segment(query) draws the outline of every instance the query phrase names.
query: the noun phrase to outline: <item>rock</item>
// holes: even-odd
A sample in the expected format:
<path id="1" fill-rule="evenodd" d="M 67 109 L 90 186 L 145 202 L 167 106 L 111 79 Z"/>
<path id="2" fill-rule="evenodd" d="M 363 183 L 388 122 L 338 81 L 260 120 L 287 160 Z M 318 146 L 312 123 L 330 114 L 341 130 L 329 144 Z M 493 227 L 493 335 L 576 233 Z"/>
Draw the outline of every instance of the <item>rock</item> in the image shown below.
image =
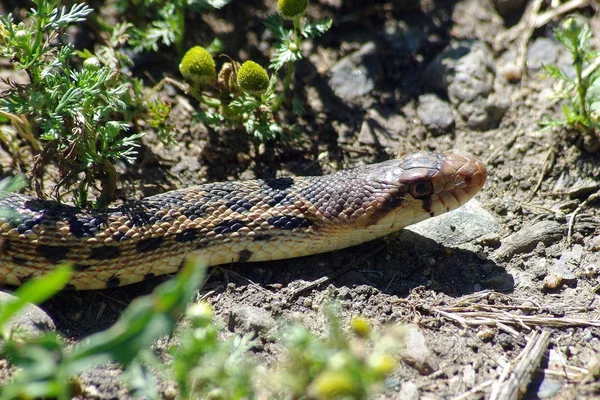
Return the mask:
<path id="1" fill-rule="evenodd" d="M 452 13 L 452 27 L 450 33 L 451 37 L 458 39 L 476 39 L 482 41 L 487 41 L 505 30 L 504 21 L 496 11 L 492 0 L 463 0 L 455 3 Z"/>
<path id="2" fill-rule="evenodd" d="M 554 185 L 553 191 L 557 193 L 563 193 L 567 194 L 572 198 L 577 198 L 587 196 L 598 189 L 598 181 L 592 177 L 580 176 L 575 175 L 575 173 L 570 171 L 563 171 L 556 181 Z"/>
<path id="3" fill-rule="evenodd" d="M 351 102 L 362 96 L 366 95 L 374 89 L 376 81 L 383 70 L 376 46 L 374 42 L 367 42 L 357 51 L 343 58 L 332 67 L 329 72 L 329 85 L 336 95 L 347 102 Z"/>
<path id="4" fill-rule="evenodd" d="M 425 337 L 417 324 L 409 324 L 398 327 L 401 338 L 399 342 L 403 344 L 400 354 L 401 359 L 407 364 L 414 368 L 422 375 L 428 375 L 440 369 L 438 361 L 429 348 Z"/>
<path id="5" fill-rule="evenodd" d="M 7 328 L 12 330 L 19 329 L 24 330 L 29 335 L 37 335 L 47 331 L 54 331 L 56 328 L 52 318 L 47 313 L 37 306 L 30 303 L 28 303 L 23 309 L 9 320 L 6 325 Z M 16 299 L 16 297 L 8 293 L 0 291 L 0 303 L 2 304 Z"/>
<path id="6" fill-rule="evenodd" d="M 361 144 L 389 147 L 395 147 L 402 133 L 408 130 L 408 125 L 404 118 L 398 114 L 388 115 L 391 113 L 382 110 L 374 109 L 370 109 L 367 113 L 363 121 L 358 139 Z"/>
<path id="7" fill-rule="evenodd" d="M 449 132 L 454 128 L 455 124 L 454 116 L 449 104 L 433 94 L 427 94 L 419 96 L 419 105 L 416 111 L 423 124 L 435 135 L 440 135 Z"/>
<path id="8" fill-rule="evenodd" d="M 418 54 L 424 46 L 428 44 L 428 39 L 426 33 L 419 27 L 410 27 L 405 21 L 393 19 L 389 19 L 384 22 L 384 36 L 390 47 L 394 51 L 395 55 L 398 54 L 402 56 L 411 57 L 415 54 Z"/>
<path id="9" fill-rule="evenodd" d="M 493 233 L 498 233 L 500 230 L 500 226 L 492 215 L 484 209 L 477 200 L 470 200 L 467 204 L 457 209 L 438 217 L 426 220 L 410 226 L 405 229 L 426 237 L 446 247 L 452 246 L 456 246 L 470 242 L 480 237 Z"/>
<path id="10" fill-rule="evenodd" d="M 575 244 L 571 250 L 563 252 L 558 260 L 555 260 L 548 268 L 548 272 L 557 276 L 560 276 L 563 284 L 570 285 L 577 283 L 577 276 L 576 271 L 581 269 L 581 264 L 584 256 L 583 245 Z"/>
<path id="11" fill-rule="evenodd" d="M 494 1 L 497 11 L 502 17 L 506 17 L 519 12 L 523 11 L 525 5 L 528 0 L 496 0 Z"/>
<path id="12" fill-rule="evenodd" d="M 532 251 L 539 243 L 543 243 L 547 245 L 554 243 L 562 238 L 564 229 L 562 225 L 554 221 L 541 221 L 531 226 L 525 227 L 509 236 L 501 241 L 501 246 L 492 255 L 492 259 L 499 260 L 504 260 L 513 257 L 514 255 Z"/>
<path id="13" fill-rule="evenodd" d="M 467 127 L 479 130 L 486 130 L 496 127 L 509 107 L 509 95 L 495 91 L 494 82 L 495 74 L 493 53 L 484 43 L 476 41 L 463 41 L 452 44 L 435 58 L 428 66 L 425 71 L 424 78 L 432 88 L 447 95 L 452 105 L 454 105 L 464 119 Z"/>
<path id="14" fill-rule="evenodd" d="M 420 391 L 417 385 L 413 381 L 410 381 L 402 383 L 399 393 L 398 399 L 411 400 L 416 400 L 420 399 Z"/>
<path id="15" fill-rule="evenodd" d="M 239 334 L 243 334 L 252 333 L 256 336 L 263 336 L 274 330 L 276 327 L 276 321 L 269 312 L 261 308 L 252 306 L 240 306 L 230 311 L 228 323 L 228 328 L 231 332 L 235 332 Z"/>
<path id="16" fill-rule="evenodd" d="M 540 37 L 536 39 L 529 45 L 527 53 L 527 66 L 530 70 L 537 71 L 541 69 L 545 65 L 556 64 L 558 57 L 558 48 L 559 44 L 553 39 L 545 37 Z"/>

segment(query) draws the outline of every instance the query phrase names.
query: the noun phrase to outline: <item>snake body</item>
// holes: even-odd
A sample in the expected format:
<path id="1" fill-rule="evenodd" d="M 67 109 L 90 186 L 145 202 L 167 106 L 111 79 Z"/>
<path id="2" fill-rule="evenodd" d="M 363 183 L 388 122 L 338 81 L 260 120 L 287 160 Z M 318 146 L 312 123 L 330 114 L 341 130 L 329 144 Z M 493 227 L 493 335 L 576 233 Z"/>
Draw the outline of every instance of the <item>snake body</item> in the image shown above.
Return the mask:
<path id="1" fill-rule="evenodd" d="M 74 289 L 96 289 L 130 284 L 153 276 L 177 271 L 186 257 L 197 254 L 209 265 L 283 259 L 330 251 L 362 243 L 388 234 L 406 226 L 451 210 L 464 204 L 480 190 L 486 179 L 485 166 L 476 159 L 457 155 L 417 152 L 400 159 L 341 171 L 328 176 L 283 178 L 204 184 L 153 196 L 112 209 L 91 211 L 15 193 L 5 193 L 0 196 L 0 283 L 19 285 L 28 279 L 45 273 L 60 263 L 71 263 L 76 271 L 68 287 Z"/>

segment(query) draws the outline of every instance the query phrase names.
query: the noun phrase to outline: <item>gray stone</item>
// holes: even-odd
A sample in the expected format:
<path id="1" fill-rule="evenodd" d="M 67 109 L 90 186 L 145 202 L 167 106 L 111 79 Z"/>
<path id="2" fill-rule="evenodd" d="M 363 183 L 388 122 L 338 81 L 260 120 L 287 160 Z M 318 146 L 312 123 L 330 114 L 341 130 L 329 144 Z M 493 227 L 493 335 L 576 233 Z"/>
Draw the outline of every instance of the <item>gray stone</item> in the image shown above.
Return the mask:
<path id="1" fill-rule="evenodd" d="M 384 26 L 384 36 L 393 51 L 403 56 L 410 57 L 415 54 L 418 54 L 421 49 L 428 44 L 426 33 L 419 27 L 411 27 L 406 22 L 401 20 L 390 19 L 385 21 Z"/>
<path id="2" fill-rule="evenodd" d="M 501 241 L 501 246 L 492 254 L 492 258 L 498 260 L 502 260 L 509 259 L 515 255 L 532 251 L 540 243 L 547 245 L 554 243 L 563 238 L 564 226 L 554 221 L 541 221 L 533 225 L 525 227 L 509 236 Z"/>
<path id="3" fill-rule="evenodd" d="M 332 67 L 329 72 L 329 85 L 336 95 L 345 101 L 351 102 L 362 96 L 366 95 L 374 89 L 376 81 L 382 72 L 382 67 L 376 46 L 374 42 L 367 42 L 357 51 L 343 58 Z"/>
<path id="4" fill-rule="evenodd" d="M 558 58 L 558 48 L 559 44 L 551 38 L 544 37 L 540 37 L 536 39 L 529 45 L 527 53 L 527 67 L 532 70 L 536 71 L 541 69 L 545 65 L 555 64 Z"/>
<path id="5" fill-rule="evenodd" d="M 402 361 L 414 368 L 422 375 L 429 375 L 439 369 L 439 362 L 428 346 L 426 339 L 418 325 L 414 324 L 409 324 L 398 327 L 401 339 L 402 347 L 400 351 L 400 356 Z"/>
<path id="6" fill-rule="evenodd" d="M 37 306 L 30 303 L 28 303 L 23 309 L 9 320 L 6 325 L 6 328 L 13 330 L 23 330 L 26 334 L 35 335 L 48 331 L 54 331 L 56 328 L 52 318 L 47 313 Z M 11 294 L 1 291 L 0 292 L 0 305 L 17 299 L 16 297 Z"/>
<path id="7" fill-rule="evenodd" d="M 494 81 L 495 77 L 493 52 L 483 43 L 478 41 L 462 41 L 451 45 L 435 58 L 426 69 L 424 77 L 430 87 L 447 95 L 452 105 L 454 105 L 464 119 L 467 127 L 479 130 L 486 130 L 496 127 L 507 110 L 509 105 L 509 95 L 495 92 Z"/>
<path id="8" fill-rule="evenodd" d="M 233 332 L 244 334 L 252 333 L 256 336 L 264 336 L 273 331 L 276 327 L 276 321 L 269 312 L 261 308 L 253 306 L 241 306 L 229 311 L 228 329 Z"/>
<path id="9" fill-rule="evenodd" d="M 552 379 L 546 375 L 544 375 L 544 378 L 538 387 L 537 392 L 537 397 L 541 399 L 551 398 L 555 398 L 558 392 L 564 385 L 564 384 L 558 381 Z"/>
<path id="10" fill-rule="evenodd" d="M 449 132 L 454 128 L 455 124 L 454 116 L 451 108 L 448 103 L 442 100 L 437 96 L 433 94 L 426 94 L 419 96 L 419 104 L 416 111 L 423 124 L 435 135 L 439 135 Z"/>
<path id="11" fill-rule="evenodd" d="M 438 217 L 426 220 L 410 226 L 405 229 L 426 237 L 446 247 L 454 247 L 465 244 L 485 235 L 500 232 L 500 226 L 491 214 L 485 210 L 477 200 L 470 200 L 467 204 L 457 209 Z"/>
<path id="12" fill-rule="evenodd" d="M 413 381 L 410 381 L 402 383 L 399 393 L 398 399 L 411 400 L 416 400 L 420 399 L 420 391 L 417 385 Z"/>
<path id="13" fill-rule="evenodd" d="M 575 271 L 581 270 L 581 264 L 584 256 L 583 245 L 575 244 L 571 250 L 563 252 L 558 260 L 555 260 L 548 268 L 548 273 L 551 273 L 561 277 L 563 283 L 569 285 L 577 283 L 577 272 Z"/>
<path id="14" fill-rule="evenodd" d="M 358 139 L 360 143 L 370 145 L 389 147 L 395 147 L 402 133 L 408 131 L 408 125 L 404 118 L 397 114 L 390 115 L 378 109 L 370 109 L 365 116 L 363 121 Z"/>
<path id="15" fill-rule="evenodd" d="M 518 12 L 522 11 L 527 1 L 528 0 L 495 0 L 494 2 L 498 12 L 502 17 L 506 17 Z"/>

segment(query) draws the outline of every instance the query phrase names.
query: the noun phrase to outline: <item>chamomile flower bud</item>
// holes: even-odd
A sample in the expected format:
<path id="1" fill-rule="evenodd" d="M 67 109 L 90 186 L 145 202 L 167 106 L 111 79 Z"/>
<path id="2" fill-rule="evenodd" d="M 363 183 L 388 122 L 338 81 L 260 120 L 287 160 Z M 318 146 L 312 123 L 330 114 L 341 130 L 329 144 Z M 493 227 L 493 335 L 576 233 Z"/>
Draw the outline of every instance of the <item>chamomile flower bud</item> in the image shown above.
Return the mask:
<path id="1" fill-rule="evenodd" d="M 181 61 L 179 68 L 180 72 L 184 78 L 196 83 L 198 86 L 203 87 L 213 83 L 216 77 L 216 69 L 214 60 L 207 50 L 200 46 L 194 46 L 186 52 Z"/>
<path id="2" fill-rule="evenodd" d="M 83 66 L 85 69 L 95 71 L 99 70 L 102 66 L 102 65 L 98 59 L 94 56 L 84 59 Z"/>
<path id="3" fill-rule="evenodd" d="M 574 17 L 570 17 L 566 19 L 566 20 L 562 25 L 563 31 L 564 29 L 565 34 L 570 35 L 578 35 L 582 28 L 583 27 L 581 23 L 578 19 Z"/>
<path id="4" fill-rule="evenodd" d="M 205 327 L 209 325 L 212 320 L 213 315 L 213 311 L 210 305 L 206 302 L 202 301 L 194 304 L 188 307 L 185 313 L 186 316 L 190 321 L 194 327 Z"/>
<path id="5" fill-rule="evenodd" d="M 292 19 L 297 17 L 305 13 L 308 7 L 308 0 L 278 0 L 278 9 L 281 15 L 285 18 Z"/>
<path id="6" fill-rule="evenodd" d="M 367 364 L 372 371 L 379 376 L 386 376 L 393 372 L 397 366 L 397 361 L 392 355 L 388 354 L 373 354 L 367 359 Z"/>
<path id="7" fill-rule="evenodd" d="M 329 399 L 341 397 L 346 398 L 357 398 L 361 393 L 361 389 L 355 378 L 348 371 L 328 371 L 326 370 L 318 375 L 309 386 L 308 391 L 311 396 L 317 399 Z"/>
<path id="8" fill-rule="evenodd" d="M 266 91 L 269 85 L 269 77 L 265 69 L 258 64 L 252 61 L 246 61 L 241 66 L 237 74 L 237 85 L 244 91 L 253 95 L 261 95 Z"/>
<path id="9" fill-rule="evenodd" d="M 371 325 L 367 319 L 361 316 L 357 316 L 351 320 L 351 328 L 354 333 L 358 336 L 364 338 L 368 337 L 371 332 Z"/>

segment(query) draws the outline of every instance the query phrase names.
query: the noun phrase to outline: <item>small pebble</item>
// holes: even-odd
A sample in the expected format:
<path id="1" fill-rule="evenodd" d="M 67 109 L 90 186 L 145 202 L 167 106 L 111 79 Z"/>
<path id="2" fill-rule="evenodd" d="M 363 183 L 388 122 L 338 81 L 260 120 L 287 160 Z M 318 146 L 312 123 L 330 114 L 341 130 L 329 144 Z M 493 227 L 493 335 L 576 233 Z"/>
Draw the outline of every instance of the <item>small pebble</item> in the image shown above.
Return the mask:
<path id="1" fill-rule="evenodd" d="M 557 274 L 552 273 L 547 275 L 546 276 L 543 281 L 543 288 L 548 290 L 552 290 L 556 289 L 562 285 L 563 281 L 563 280 L 562 276 Z"/>
<path id="2" fill-rule="evenodd" d="M 484 342 L 488 342 L 493 338 L 495 334 L 494 330 L 493 330 L 488 327 L 483 327 L 483 328 L 479 330 L 476 334 L 478 338 Z"/>
<path id="3" fill-rule="evenodd" d="M 521 81 L 522 77 L 522 71 L 520 67 L 515 64 L 511 62 L 499 68 L 498 73 L 503 77 L 509 82 L 514 83 Z"/>

